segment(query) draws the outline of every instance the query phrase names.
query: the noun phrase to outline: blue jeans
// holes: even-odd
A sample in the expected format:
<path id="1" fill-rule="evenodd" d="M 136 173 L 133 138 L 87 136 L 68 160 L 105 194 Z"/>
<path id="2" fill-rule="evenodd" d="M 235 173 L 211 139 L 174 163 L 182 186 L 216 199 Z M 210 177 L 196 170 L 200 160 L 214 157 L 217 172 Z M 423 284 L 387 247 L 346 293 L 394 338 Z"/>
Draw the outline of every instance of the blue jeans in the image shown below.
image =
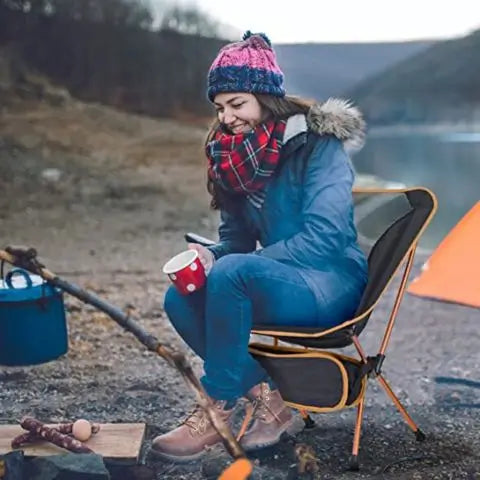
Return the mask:
<path id="1" fill-rule="evenodd" d="M 252 254 L 229 254 L 216 261 L 209 274 L 206 285 L 203 289 L 187 296 L 180 295 L 172 285 L 165 295 L 164 308 L 172 324 L 183 339 L 204 361 L 204 375 L 201 381 L 208 394 L 214 399 L 231 401 L 245 395 L 250 388 L 267 378 L 267 374 L 261 366 L 248 352 L 249 335 L 253 324 L 271 325 L 321 326 L 315 297 L 295 268 L 271 259 Z"/>

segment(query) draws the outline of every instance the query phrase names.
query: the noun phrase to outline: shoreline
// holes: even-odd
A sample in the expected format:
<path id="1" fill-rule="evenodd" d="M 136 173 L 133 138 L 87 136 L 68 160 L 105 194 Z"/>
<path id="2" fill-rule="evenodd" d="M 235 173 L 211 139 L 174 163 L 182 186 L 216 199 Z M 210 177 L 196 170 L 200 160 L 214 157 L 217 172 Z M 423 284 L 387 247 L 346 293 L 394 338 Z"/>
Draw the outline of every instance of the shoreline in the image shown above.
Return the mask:
<path id="1" fill-rule="evenodd" d="M 476 134 L 480 136 L 480 123 L 476 122 L 472 123 L 448 123 L 426 124 L 407 124 L 385 125 L 386 126 L 376 125 L 368 128 L 367 136 L 377 138 L 387 136 L 400 136 L 408 134 L 421 135 L 435 135 L 456 133 L 461 134 Z"/>

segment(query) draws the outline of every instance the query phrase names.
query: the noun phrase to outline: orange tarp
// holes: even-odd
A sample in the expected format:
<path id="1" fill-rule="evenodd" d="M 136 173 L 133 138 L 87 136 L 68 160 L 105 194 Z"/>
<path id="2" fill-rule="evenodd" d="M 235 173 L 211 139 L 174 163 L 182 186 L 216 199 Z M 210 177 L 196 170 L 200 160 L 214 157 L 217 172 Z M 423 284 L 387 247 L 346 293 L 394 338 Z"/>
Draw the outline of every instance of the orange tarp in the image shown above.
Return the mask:
<path id="1" fill-rule="evenodd" d="M 415 295 L 422 296 L 463 304 L 480 308 L 480 202 L 478 202 L 460 221 L 449 233 L 433 253 L 424 266 L 420 275 L 410 285 L 407 291 Z"/>

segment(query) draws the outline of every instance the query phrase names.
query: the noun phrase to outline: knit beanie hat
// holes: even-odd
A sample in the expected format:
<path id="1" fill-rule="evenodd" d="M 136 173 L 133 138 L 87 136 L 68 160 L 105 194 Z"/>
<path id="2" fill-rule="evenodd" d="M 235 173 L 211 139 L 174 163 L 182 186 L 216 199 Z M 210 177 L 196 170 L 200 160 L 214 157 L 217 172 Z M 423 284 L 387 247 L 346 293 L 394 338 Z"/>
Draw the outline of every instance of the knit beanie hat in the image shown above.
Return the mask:
<path id="1" fill-rule="evenodd" d="M 283 85 L 284 76 L 278 65 L 275 53 L 267 36 L 262 33 L 252 33 L 248 30 L 243 36 L 243 40 L 238 42 L 228 44 L 221 49 L 212 64 L 208 73 L 208 86 L 207 93 L 209 100 L 213 102 L 214 97 L 219 93 L 230 92 L 241 92 L 267 94 L 282 97 L 286 94 Z"/>

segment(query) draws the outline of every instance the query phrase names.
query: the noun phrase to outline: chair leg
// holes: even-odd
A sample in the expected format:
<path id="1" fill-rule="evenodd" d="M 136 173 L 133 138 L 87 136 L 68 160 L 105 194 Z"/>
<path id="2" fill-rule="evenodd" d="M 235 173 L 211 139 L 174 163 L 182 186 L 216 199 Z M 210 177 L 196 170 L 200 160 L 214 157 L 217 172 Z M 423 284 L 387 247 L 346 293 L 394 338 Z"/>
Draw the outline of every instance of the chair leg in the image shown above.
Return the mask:
<path id="1" fill-rule="evenodd" d="M 398 398 L 393 391 L 388 383 L 383 377 L 382 375 L 378 375 L 377 378 L 383 388 L 405 420 L 414 433 L 417 441 L 424 441 L 426 437 L 410 416 L 405 408 L 401 403 Z"/>
<path id="2" fill-rule="evenodd" d="M 359 403 L 357 407 L 357 414 L 354 435 L 353 443 L 352 452 L 349 469 L 352 471 L 358 471 L 359 469 L 358 455 L 359 451 L 360 443 L 361 430 L 364 411 L 364 404 L 365 398 L 363 397 Z"/>
<path id="3" fill-rule="evenodd" d="M 311 417 L 308 412 L 309 411 L 303 410 L 299 410 L 300 413 L 305 424 L 305 429 L 307 430 L 312 429 L 316 427 L 316 423 Z"/>

